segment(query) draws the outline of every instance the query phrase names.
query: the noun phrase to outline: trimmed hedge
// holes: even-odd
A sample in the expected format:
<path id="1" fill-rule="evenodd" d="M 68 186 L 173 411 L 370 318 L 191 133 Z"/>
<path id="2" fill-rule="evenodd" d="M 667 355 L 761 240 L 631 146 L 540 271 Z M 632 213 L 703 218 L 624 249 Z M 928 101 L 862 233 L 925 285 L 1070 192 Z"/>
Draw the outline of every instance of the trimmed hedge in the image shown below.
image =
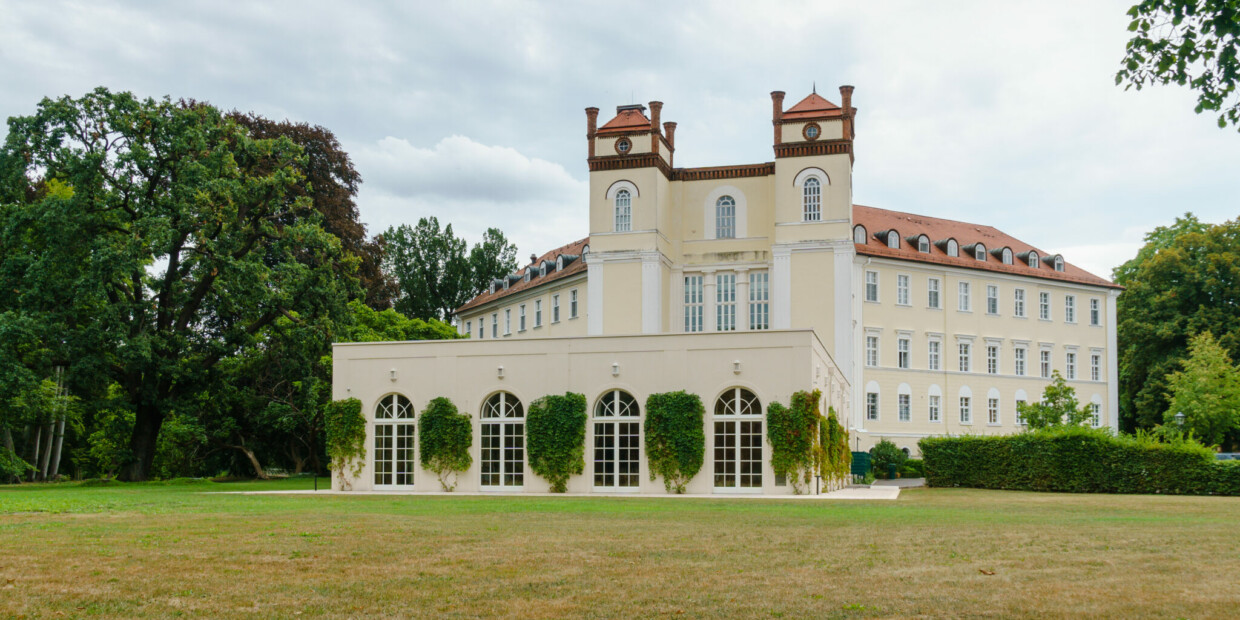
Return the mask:
<path id="1" fill-rule="evenodd" d="M 919 441 L 928 486 L 1064 492 L 1100 493 L 1212 495 L 1240 496 L 1240 464 L 1216 461 L 1211 451 L 1195 442 L 1181 440 L 1165 443 L 1143 436 L 1113 436 L 1108 431 L 1079 427 L 1062 427 L 1002 436 L 932 437 Z"/>

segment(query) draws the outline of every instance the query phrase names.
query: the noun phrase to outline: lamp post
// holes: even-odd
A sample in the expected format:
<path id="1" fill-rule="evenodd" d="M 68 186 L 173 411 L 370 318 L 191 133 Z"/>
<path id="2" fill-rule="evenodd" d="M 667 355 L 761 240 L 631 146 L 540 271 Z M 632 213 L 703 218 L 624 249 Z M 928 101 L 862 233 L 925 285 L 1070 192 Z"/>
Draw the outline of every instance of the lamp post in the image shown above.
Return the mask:
<path id="1" fill-rule="evenodd" d="M 1181 429 L 1183 428 L 1186 416 L 1183 412 L 1178 412 L 1174 417 L 1177 426 Z"/>

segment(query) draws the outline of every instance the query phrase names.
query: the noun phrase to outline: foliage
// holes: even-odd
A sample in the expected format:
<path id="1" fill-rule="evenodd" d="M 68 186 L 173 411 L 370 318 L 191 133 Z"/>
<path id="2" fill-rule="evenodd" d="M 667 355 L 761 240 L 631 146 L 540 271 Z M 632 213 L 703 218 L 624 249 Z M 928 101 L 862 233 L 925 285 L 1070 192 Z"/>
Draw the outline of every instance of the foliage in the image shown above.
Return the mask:
<path id="1" fill-rule="evenodd" d="M 662 477 L 668 492 L 684 493 L 686 484 L 699 472 L 703 464 L 705 448 L 704 417 L 704 407 L 699 396 L 681 391 L 649 395 L 646 404 L 646 416 L 644 432 L 644 446 L 650 469 L 650 480 Z"/>
<path id="2" fill-rule="evenodd" d="M 1220 112 L 1218 123 L 1221 128 L 1230 123 L 1240 129 L 1240 99 L 1237 95 L 1240 75 L 1240 0 L 1142 0 L 1126 12 L 1132 19 L 1127 29 L 1134 34 L 1127 44 L 1123 65 L 1116 76 L 1116 84 L 1125 84 L 1125 89 L 1135 87 L 1139 90 L 1147 84 L 1175 84 L 1192 88 L 1198 95 L 1196 112 L 1211 111 Z"/>
<path id="3" fill-rule="evenodd" d="M 355 398 L 329 402 L 325 412 L 327 452 L 342 488 L 349 488 L 349 479 L 357 477 L 364 466 L 365 458 L 366 420 L 362 413 L 362 402 Z"/>
<path id="4" fill-rule="evenodd" d="M 870 451 L 872 458 L 872 469 L 879 477 L 887 477 L 888 473 L 889 465 L 895 465 L 897 473 L 900 471 L 904 463 L 908 460 L 908 456 L 890 440 L 882 439 Z"/>
<path id="5" fill-rule="evenodd" d="M 493 279 L 502 277 L 517 270 L 516 246 L 508 241 L 502 232 L 495 228 L 488 228 L 483 235 L 483 239 L 470 250 L 468 260 L 471 272 L 472 282 L 471 296 L 488 289 Z"/>
<path id="6" fill-rule="evenodd" d="M 833 407 L 828 407 L 828 415 L 820 418 L 818 458 L 818 467 L 819 475 L 825 480 L 831 481 L 843 479 L 851 474 L 852 454 L 849 445 L 849 434 L 845 427 L 840 423 Z"/>
<path id="7" fill-rule="evenodd" d="M 1118 299 L 1118 343 L 1119 389 L 1125 429 L 1151 428 L 1163 422 L 1163 414 L 1169 409 L 1167 376 L 1180 368 L 1187 351 L 1190 336 L 1203 332 L 1211 332 L 1235 360 L 1240 354 L 1240 219 L 1217 225 L 1204 224 L 1188 213 L 1169 227 L 1159 227 L 1146 236 L 1146 243 L 1136 257 L 1115 270 L 1115 281 L 1127 288 Z"/>
<path id="8" fill-rule="evenodd" d="M 1088 423 L 1092 417 L 1092 412 L 1088 406 L 1079 406 L 1074 389 L 1068 385 L 1057 369 L 1052 375 L 1052 382 L 1045 387 L 1041 401 L 1034 403 L 1021 403 L 1018 408 L 1028 430 L 1034 430 L 1059 426 L 1079 426 Z"/>
<path id="9" fill-rule="evenodd" d="M 4 446 L 0 446 L 0 483 L 7 483 L 11 481 L 20 479 L 29 473 L 35 470 L 35 467 L 19 457 L 14 451 Z"/>
<path id="10" fill-rule="evenodd" d="M 527 453 L 531 470 L 551 483 L 551 492 L 562 493 L 566 491 L 566 483 L 571 476 L 582 474 L 584 470 L 584 448 L 587 402 L 584 395 L 570 392 L 563 395 L 550 395 L 537 399 L 531 403 L 526 417 Z"/>
<path id="11" fill-rule="evenodd" d="M 920 440 L 928 485 L 1062 492 L 1192 494 L 1240 495 L 1240 467 L 1216 461 L 1212 451 L 1189 437 L 1158 438 L 1149 434 L 1115 436 L 1107 429 L 1062 426 L 1006 436 L 931 437 Z"/>
<path id="12" fill-rule="evenodd" d="M 416 226 L 403 225 L 390 228 L 381 236 L 385 248 L 384 271 L 392 275 L 399 284 L 399 292 L 395 305 L 397 310 L 412 318 L 448 320 L 457 308 L 487 288 L 492 279 L 509 274 L 516 269 L 516 247 L 508 242 L 498 229 L 487 229 L 482 241 L 466 254 L 466 242 L 455 235 L 451 223 L 441 229 L 437 217 L 420 218 Z"/>
<path id="13" fill-rule="evenodd" d="M 1185 428 L 1192 431 L 1207 445 L 1221 445 L 1228 433 L 1240 427 L 1240 372 L 1232 362 L 1226 351 L 1208 331 L 1191 338 L 1189 346 L 1189 358 L 1183 361 L 1183 369 L 1168 376 L 1170 406 L 1163 416 L 1167 424 L 1176 424 L 1175 415 L 1181 412 L 1185 415 Z"/>
<path id="14" fill-rule="evenodd" d="M 924 477 L 924 461 L 921 459 L 911 459 L 906 460 L 901 470 L 902 476 L 912 478 L 919 478 Z"/>
<path id="15" fill-rule="evenodd" d="M 436 397 L 429 402 L 419 419 L 419 442 L 420 460 L 422 467 L 436 473 L 443 491 L 451 491 L 455 489 L 457 475 L 469 469 L 472 463 L 470 452 L 473 432 L 470 415 L 459 413 L 452 401 L 444 397 Z"/>
<path id="16" fill-rule="evenodd" d="M 813 393 L 798 391 L 792 395 L 791 408 L 772 401 L 767 409 L 767 439 L 771 446 L 771 463 L 773 472 L 778 476 L 786 476 L 791 484 L 794 493 L 801 495 L 813 480 L 819 421 L 821 416 L 818 403 L 822 393 L 816 389 Z"/>
<path id="17" fill-rule="evenodd" d="M 393 309 L 377 311 L 354 300 L 348 305 L 353 319 L 351 323 L 341 326 L 336 342 L 370 342 L 393 341 L 438 340 L 464 338 L 453 326 L 443 321 L 436 319 L 423 320 L 418 318 L 410 318 Z"/>

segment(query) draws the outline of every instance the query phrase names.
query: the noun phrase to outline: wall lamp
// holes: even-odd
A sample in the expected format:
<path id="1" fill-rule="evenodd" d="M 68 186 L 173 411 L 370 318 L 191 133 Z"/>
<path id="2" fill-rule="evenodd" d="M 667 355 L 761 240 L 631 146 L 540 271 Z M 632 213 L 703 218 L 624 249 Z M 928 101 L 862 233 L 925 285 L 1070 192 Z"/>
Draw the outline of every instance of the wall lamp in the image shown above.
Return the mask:
<path id="1" fill-rule="evenodd" d="M 500 380 L 504 378 L 504 367 L 501 365 L 497 367 L 497 376 Z"/>
<path id="2" fill-rule="evenodd" d="M 390 381 L 395 382 L 397 379 L 397 369 L 393 368 L 389 370 L 389 375 Z"/>
<path id="3" fill-rule="evenodd" d="M 741 374 L 741 360 L 733 360 L 733 370 L 734 374 Z"/>
<path id="4" fill-rule="evenodd" d="M 618 377 L 620 373 L 620 366 L 618 362 L 612 362 L 611 373 L 613 377 Z"/>

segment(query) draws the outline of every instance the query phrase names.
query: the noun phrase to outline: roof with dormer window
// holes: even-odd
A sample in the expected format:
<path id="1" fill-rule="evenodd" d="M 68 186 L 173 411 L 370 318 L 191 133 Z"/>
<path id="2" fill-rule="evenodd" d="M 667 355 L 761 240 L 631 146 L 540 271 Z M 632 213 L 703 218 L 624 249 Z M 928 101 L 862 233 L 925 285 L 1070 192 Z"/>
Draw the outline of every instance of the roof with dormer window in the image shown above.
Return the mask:
<path id="1" fill-rule="evenodd" d="M 528 290 L 586 271 L 586 262 L 580 259 L 583 252 L 588 246 L 588 237 L 552 250 L 535 259 L 531 264 L 497 281 L 509 281 L 509 288 L 492 291 L 488 289 L 457 309 L 454 313 L 460 313 L 517 293 Z M 524 280 L 524 274 L 532 267 L 545 265 L 549 266 L 546 276 L 539 275 L 536 270 L 532 272 L 529 281 Z M 555 269 L 557 259 L 562 257 L 565 263 L 563 269 Z"/>

